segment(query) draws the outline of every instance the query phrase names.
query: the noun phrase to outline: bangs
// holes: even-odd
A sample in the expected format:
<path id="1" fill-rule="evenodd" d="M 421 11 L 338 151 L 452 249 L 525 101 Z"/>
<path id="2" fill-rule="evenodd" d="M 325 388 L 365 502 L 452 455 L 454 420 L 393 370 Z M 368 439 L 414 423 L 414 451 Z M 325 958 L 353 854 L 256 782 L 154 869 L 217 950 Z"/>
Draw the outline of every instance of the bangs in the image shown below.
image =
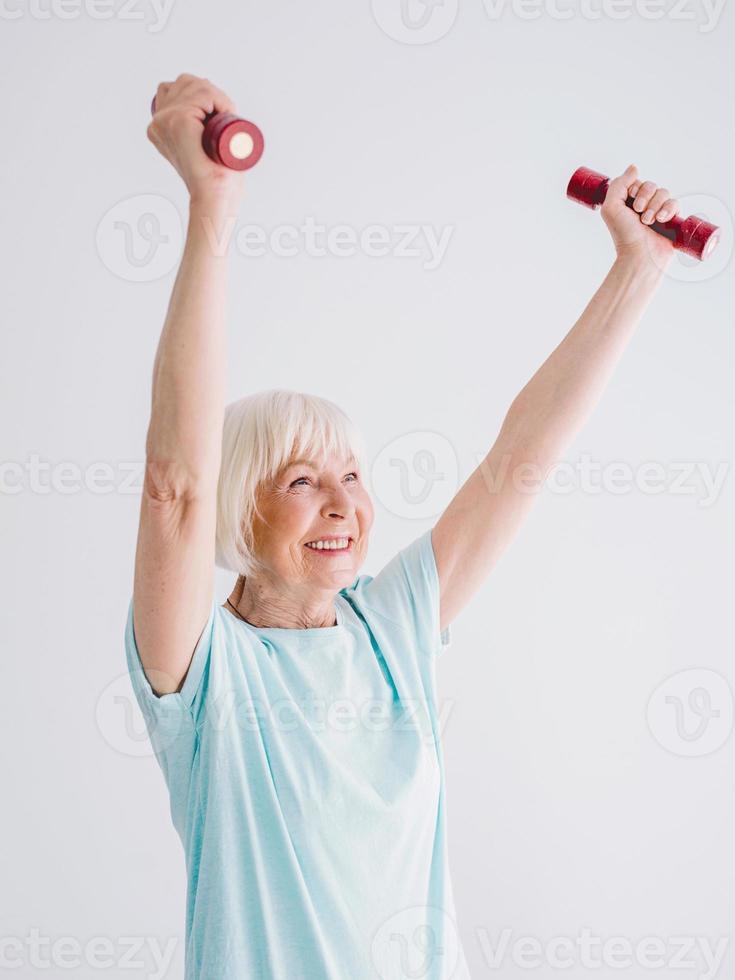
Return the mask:
<path id="1" fill-rule="evenodd" d="M 293 460 L 306 460 L 320 467 L 333 457 L 364 472 L 367 465 L 367 451 L 362 435 L 342 409 L 331 401 L 311 394 L 281 389 L 271 389 L 248 396 L 227 406 L 225 411 L 217 510 L 216 564 L 239 574 L 253 574 L 257 566 L 253 550 L 252 521 L 257 513 L 257 493 L 262 484 L 271 484 Z"/>

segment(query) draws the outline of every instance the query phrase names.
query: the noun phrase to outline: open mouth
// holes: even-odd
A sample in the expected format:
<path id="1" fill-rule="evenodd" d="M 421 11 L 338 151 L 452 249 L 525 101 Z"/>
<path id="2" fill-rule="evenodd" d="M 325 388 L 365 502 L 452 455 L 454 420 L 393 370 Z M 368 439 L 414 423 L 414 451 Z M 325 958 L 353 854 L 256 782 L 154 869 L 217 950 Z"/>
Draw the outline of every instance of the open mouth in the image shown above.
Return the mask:
<path id="1" fill-rule="evenodd" d="M 313 545 L 306 543 L 304 547 L 311 552 L 323 555 L 332 555 L 345 554 L 351 552 L 353 548 L 353 540 L 350 536 L 340 539 L 336 539 L 335 543 L 324 544 L 320 546 Z"/>

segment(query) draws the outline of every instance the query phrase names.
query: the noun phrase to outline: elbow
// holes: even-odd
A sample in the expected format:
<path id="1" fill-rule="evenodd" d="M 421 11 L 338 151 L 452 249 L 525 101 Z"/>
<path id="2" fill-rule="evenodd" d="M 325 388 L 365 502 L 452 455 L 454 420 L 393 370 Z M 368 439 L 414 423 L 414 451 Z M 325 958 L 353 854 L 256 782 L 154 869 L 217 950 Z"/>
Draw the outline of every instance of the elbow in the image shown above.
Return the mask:
<path id="1" fill-rule="evenodd" d="M 559 428 L 537 411 L 531 410 L 521 402 L 513 404 L 506 415 L 497 440 L 497 445 L 502 447 L 502 452 L 518 462 L 530 463 L 547 470 L 556 464 L 564 450 L 563 441 L 560 437 Z"/>
<path id="2" fill-rule="evenodd" d="M 149 456 L 146 460 L 144 473 L 143 494 L 154 503 L 165 504 L 179 501 L 199 499 L 216 494 L 218 469 L 193 471 L 184 461 L 158 459 Z"/>

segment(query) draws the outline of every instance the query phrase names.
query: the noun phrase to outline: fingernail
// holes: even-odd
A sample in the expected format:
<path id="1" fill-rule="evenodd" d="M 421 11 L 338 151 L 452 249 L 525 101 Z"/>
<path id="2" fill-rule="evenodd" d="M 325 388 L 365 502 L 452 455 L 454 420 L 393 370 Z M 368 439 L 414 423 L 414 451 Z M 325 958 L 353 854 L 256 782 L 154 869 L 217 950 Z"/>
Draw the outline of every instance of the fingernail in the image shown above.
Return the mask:
<path id="1" fill-rule="evenodd" d="M 652 211 L 649 210 L 644 213 L 643 218 L 644 223 L 652 223 L 654 215 Z"/>

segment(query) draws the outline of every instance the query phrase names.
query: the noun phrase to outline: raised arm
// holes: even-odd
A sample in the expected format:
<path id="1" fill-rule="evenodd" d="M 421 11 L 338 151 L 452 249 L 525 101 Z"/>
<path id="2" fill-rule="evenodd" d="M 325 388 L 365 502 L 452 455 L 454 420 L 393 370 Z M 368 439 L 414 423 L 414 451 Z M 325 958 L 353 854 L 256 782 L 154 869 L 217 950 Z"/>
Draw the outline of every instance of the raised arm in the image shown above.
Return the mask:
<path id="1" fill-rule="evenodd" d="M 613 266 L 575 325 L 512 402 L 491 451 L 455 495 L 431 532 L 440 584 L 441 628 L 445 628 L 480 586 L 507 547 L 530 510 L 547 475 L 592 412 L 644 312 L 659 285 L 674 248 L 671 242 L 644 226 L 656 220 L 667 220 L 678 212 L 678 202 L 669 198 L 669 191 L 639 180 L 634 165 L 611 183 L 601 214 L 611 233 L 617 253 Z M 629 193 L 636 198 L 634 212 L 624 205 Z"/>
<path id="2" fill-rule="evenodd" d="M 188 234 L 154 362 L 151 417 L 146 440 L 146 462 L 135 563 L 133 617 L 136 642 L 145 673 L 158 696 L 180 690 L 209 614 L 213 597 L 216 502 L 224 411 L 226 332 L 225 306 L 228 251 L 212 246 L 223 239 L 223 229 L 237 215 L 242 195 L 243 173 L 228 170 L 210 161 L 201 147 L 202 120 L 210 111 L 236 111 L 233 102 L 206 80 L 183 74 L 173 83 L 159 85 L 156 100 L 157 111 L 148 129 L 148 137 L 180 174 L 189 192 Z"/>

